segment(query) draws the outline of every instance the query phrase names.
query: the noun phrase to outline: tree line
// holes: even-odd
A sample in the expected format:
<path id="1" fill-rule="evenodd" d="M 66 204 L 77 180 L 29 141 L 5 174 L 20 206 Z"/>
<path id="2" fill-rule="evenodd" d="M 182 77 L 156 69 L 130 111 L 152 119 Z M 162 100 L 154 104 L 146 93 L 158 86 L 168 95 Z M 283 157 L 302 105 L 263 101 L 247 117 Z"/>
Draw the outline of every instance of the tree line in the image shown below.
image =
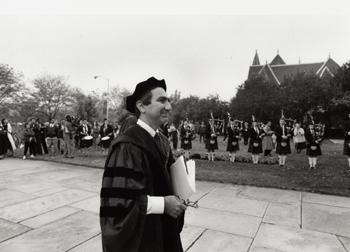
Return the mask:
<path id="1" fill-rule="evenodd" d="M 311 113 L 315 119 L 315 122 L 325 124 L 327 128 L 341 128 L 348 118 L 350 103 L 350 61 L 341 66 L 339 70 L 331 75 L 325 76 L 321 78 L 314 73 L 301 72 L 291 76 L 286 76 L 284 81 L 280 85 L 273 83 L 261 76 L 253 76 L 237 87 L 235 96 L 228 102 L 221 100 L 218 94 L 209 94 L 205 99 L 191 94 L 189 97 L 181 98 L 181 92 L 177 91 L 169 96 L 173 109 L 169 123 L 173 123 L 177 126 L 181 120 L 188 119 L 194 122 L 207 121 L 211 113 L 216 118 L 227 120 L 228 113 L 235 119 L 251 122 L 252 114 L 259 121 L 265 122 L 270 121 L 274 124 L 278 123 L 282 108 L 286 118 L 291 118 L 306 124 L 307 113 Z M 96 91 L 87 93 L 79 88 L 69 86 L 69 78 L 44 73 L 31 80 L 31 86 L 25 83 L 23 74 L 4 64 L 0 64 L 0 113 L 2 117 L 6 117 L 15 122 L 27 121 L 31 117 L 39 117 L 46 121 L 55 118 L 59 119 L 68 114 L 86 118 L 90 121 L 101 121 L 105 117 L 106 103 L 108 99 L 109 114 L 110 120 L 121 122 L 130 114 L 125 110 L 125 96 L 132 94 L 129 90 L 118 87 L 112 87 L 109 94 Z"/>

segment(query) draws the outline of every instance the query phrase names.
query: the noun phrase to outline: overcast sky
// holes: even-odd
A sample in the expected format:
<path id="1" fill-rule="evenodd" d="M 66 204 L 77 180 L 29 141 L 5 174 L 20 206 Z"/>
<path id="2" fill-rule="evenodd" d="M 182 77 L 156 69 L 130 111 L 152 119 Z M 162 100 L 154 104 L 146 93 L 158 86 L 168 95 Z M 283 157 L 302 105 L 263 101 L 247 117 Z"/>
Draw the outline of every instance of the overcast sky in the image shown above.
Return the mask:
<path id="1" fill-rule="evenodd" d="M 174 93 L 175 89 L 180 90 L 183 98 L 193 94 L 203 98 L 211 94 L 219 93 L 221 99 L 228 101 L 235 95 L 237 86 L 245 81 L 256 50 L 262 64 L 269 62 L 276 56 L 278 49 L 280 55 L 287 64 L 297 64 L 300 56 L 301 63 L 324 62 L 329 56 L 340 65 L 350 60 L 350 18 L 348 1 L 339 0 L 331 1 L 305 1 L 295 0 L 281 5 L 280 1 L 247 1 L 239 5 L 222 0 L 210 1 L 88 1 L 10 1 L 1 1 L 0 18 L 0 63 L 7 64 L 24 74 L 28 82 L 43 72 L 69 77 L 69 84 L 87 91 L 96 90 L 107 91 L 107 82 L 104 78 L 94 80 L 95 75 L 103 76 L 109 79 L 110 87 L 119 85 L 133 91 L 136 84 L 152 76 L 166 80 L 169 95 Z"/>

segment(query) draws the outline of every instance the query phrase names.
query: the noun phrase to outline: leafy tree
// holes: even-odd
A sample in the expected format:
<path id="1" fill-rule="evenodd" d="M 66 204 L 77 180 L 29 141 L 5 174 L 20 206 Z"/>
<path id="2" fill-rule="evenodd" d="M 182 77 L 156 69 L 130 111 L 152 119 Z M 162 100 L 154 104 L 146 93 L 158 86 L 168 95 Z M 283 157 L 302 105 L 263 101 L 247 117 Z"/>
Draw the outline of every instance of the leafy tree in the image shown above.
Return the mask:
<path id="1" fill-rule="evenodd" d="M 34 79 L 33 82 L 35 89 L 31 94 L 35 101 L 37 101 L 39 105 L 36 111 L 37 113 L 41 113 L 43 115 L 49 120 L 56 117 L 57 113 L 66 106 L 70 104 L 73 100 L 72 99 L 70 86 L 67 83 L 67 79 L 62 76 L 55 76 L 45 73 L 40 76 Z"/>
<path id="2" fill-rule="evenodd" d="M 5 64 L 0 64 L 0 105 L 2 105 L 6 103 L 17 102 L 20 100 L 21 95 L 25 90 L 24 91 L 25 86 L 22 80 L 23 76 L 22 73 L 15 72 L 14 69 Z"/>
<path id="3" fill-rule="evenodd" d="M 343 127 L 344 124 L 348 117 L 350 106 L 350 61 L 342 65 L 334 75 L 334 77 L 330 79 L 331 99 L 329 112 L 330 116 L 330 120 L 335 127 Z"/>
<path id="4" fill-rule="evenodd" d="M 259 121 L 264 121 L 262 122 L 271 121 L 276 122 L 280 116 L 280 112 L 281 108 L 278 102 L 279 90 L 279 86 L 270 82 L 271 81 L 266 80 L 261 76 L 253 76 L 247 80 L 242 84 L 238 87 L 236 95 L 231 101 L 229 105 L 229 111 L 232 117 L 241 120 L 251 122 L 252 115 Z"/>
<path id="5" fill-rule="evenodd" d="M 131 115 L 131 113 L 126 110 L 126 97 L 132 94 L 131 93 L 128 89 L 125 88 L 121 89 L 119 87 L 115 87 L 117 88 L 111 90 L 110 96 L 109 100 L 111 105 L 109 107 L 109 114 L 111 118 L 110 121 L 113 120 L 117 121 L 120 123 L 126 119 L 127 117 Z"/>
<path id="6" fill-rule="evenodd" d="M 318 76 L 314 73 L 302 73 L 302 72 L 295 75 L 286 77 L 284 82 L 281 85 L 281 92 L 280 99 L 281 106 L 284 110 L 286 117 L 290 117 L 301 122 L 308 112 L 324 110 L 323 105 L 327 104 L 327 92 L 329 92 L 329 81 L 323 80 Z"/>

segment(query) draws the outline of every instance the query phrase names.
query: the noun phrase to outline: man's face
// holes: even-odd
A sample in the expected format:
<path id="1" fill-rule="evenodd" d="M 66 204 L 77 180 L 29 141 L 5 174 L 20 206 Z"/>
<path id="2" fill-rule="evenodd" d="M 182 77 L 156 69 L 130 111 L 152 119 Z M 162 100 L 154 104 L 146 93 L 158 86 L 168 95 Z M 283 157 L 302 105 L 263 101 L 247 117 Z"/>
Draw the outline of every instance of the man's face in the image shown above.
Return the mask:
<path id="1" fill-rule="evenodd" d="M 85 126 L 87 124 L 87 120 L 84 120 L 83 123 Z"/>
<path id="2" fill-rule="evenodd" d="M 284 120 L 280 120 L 280 124 L 283 125 L 285 125 L 285 121 Z"/>
<path id="3" fill-rule="evenodd" d="M 172 108 L 167 94 L 163 88 L 156 88 L 152 90 L 151 91 L 152 95 L 151 102 L 149 105 L 144 105 L 145 113 L 148 122 L 151 124 L 159 127 L 161 125 L 167 122 Z"/>

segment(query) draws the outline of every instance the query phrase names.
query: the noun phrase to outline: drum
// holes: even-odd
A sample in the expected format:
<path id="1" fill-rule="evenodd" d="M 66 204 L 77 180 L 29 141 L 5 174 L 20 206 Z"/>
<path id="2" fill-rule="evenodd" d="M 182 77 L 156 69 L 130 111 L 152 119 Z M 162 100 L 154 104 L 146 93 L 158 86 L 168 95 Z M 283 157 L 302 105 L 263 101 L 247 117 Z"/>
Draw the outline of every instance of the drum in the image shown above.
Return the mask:
<path id="1" fill-rule="evenodd" d="M 311 145 L 310 149 L 314 151 L 315 150 L 317 149 L 317 146 L 315 145 Z"/>
<path id="2" fill-rule="evenodd" d="M 88 148 L 92 146 L 93 142 L 93 137 L 91 136 L 86 136 L 82 139 L 84 142 L 85 149 L 86 148 Z"/>
<path id="3" fill-rule="evenodd" d="M 106 137 L 101 138 L 101 145 L 105 148 L 109 148 L 109 146 L 111 142 L 111 140 L 109 136 L 104 136 Z"/>

